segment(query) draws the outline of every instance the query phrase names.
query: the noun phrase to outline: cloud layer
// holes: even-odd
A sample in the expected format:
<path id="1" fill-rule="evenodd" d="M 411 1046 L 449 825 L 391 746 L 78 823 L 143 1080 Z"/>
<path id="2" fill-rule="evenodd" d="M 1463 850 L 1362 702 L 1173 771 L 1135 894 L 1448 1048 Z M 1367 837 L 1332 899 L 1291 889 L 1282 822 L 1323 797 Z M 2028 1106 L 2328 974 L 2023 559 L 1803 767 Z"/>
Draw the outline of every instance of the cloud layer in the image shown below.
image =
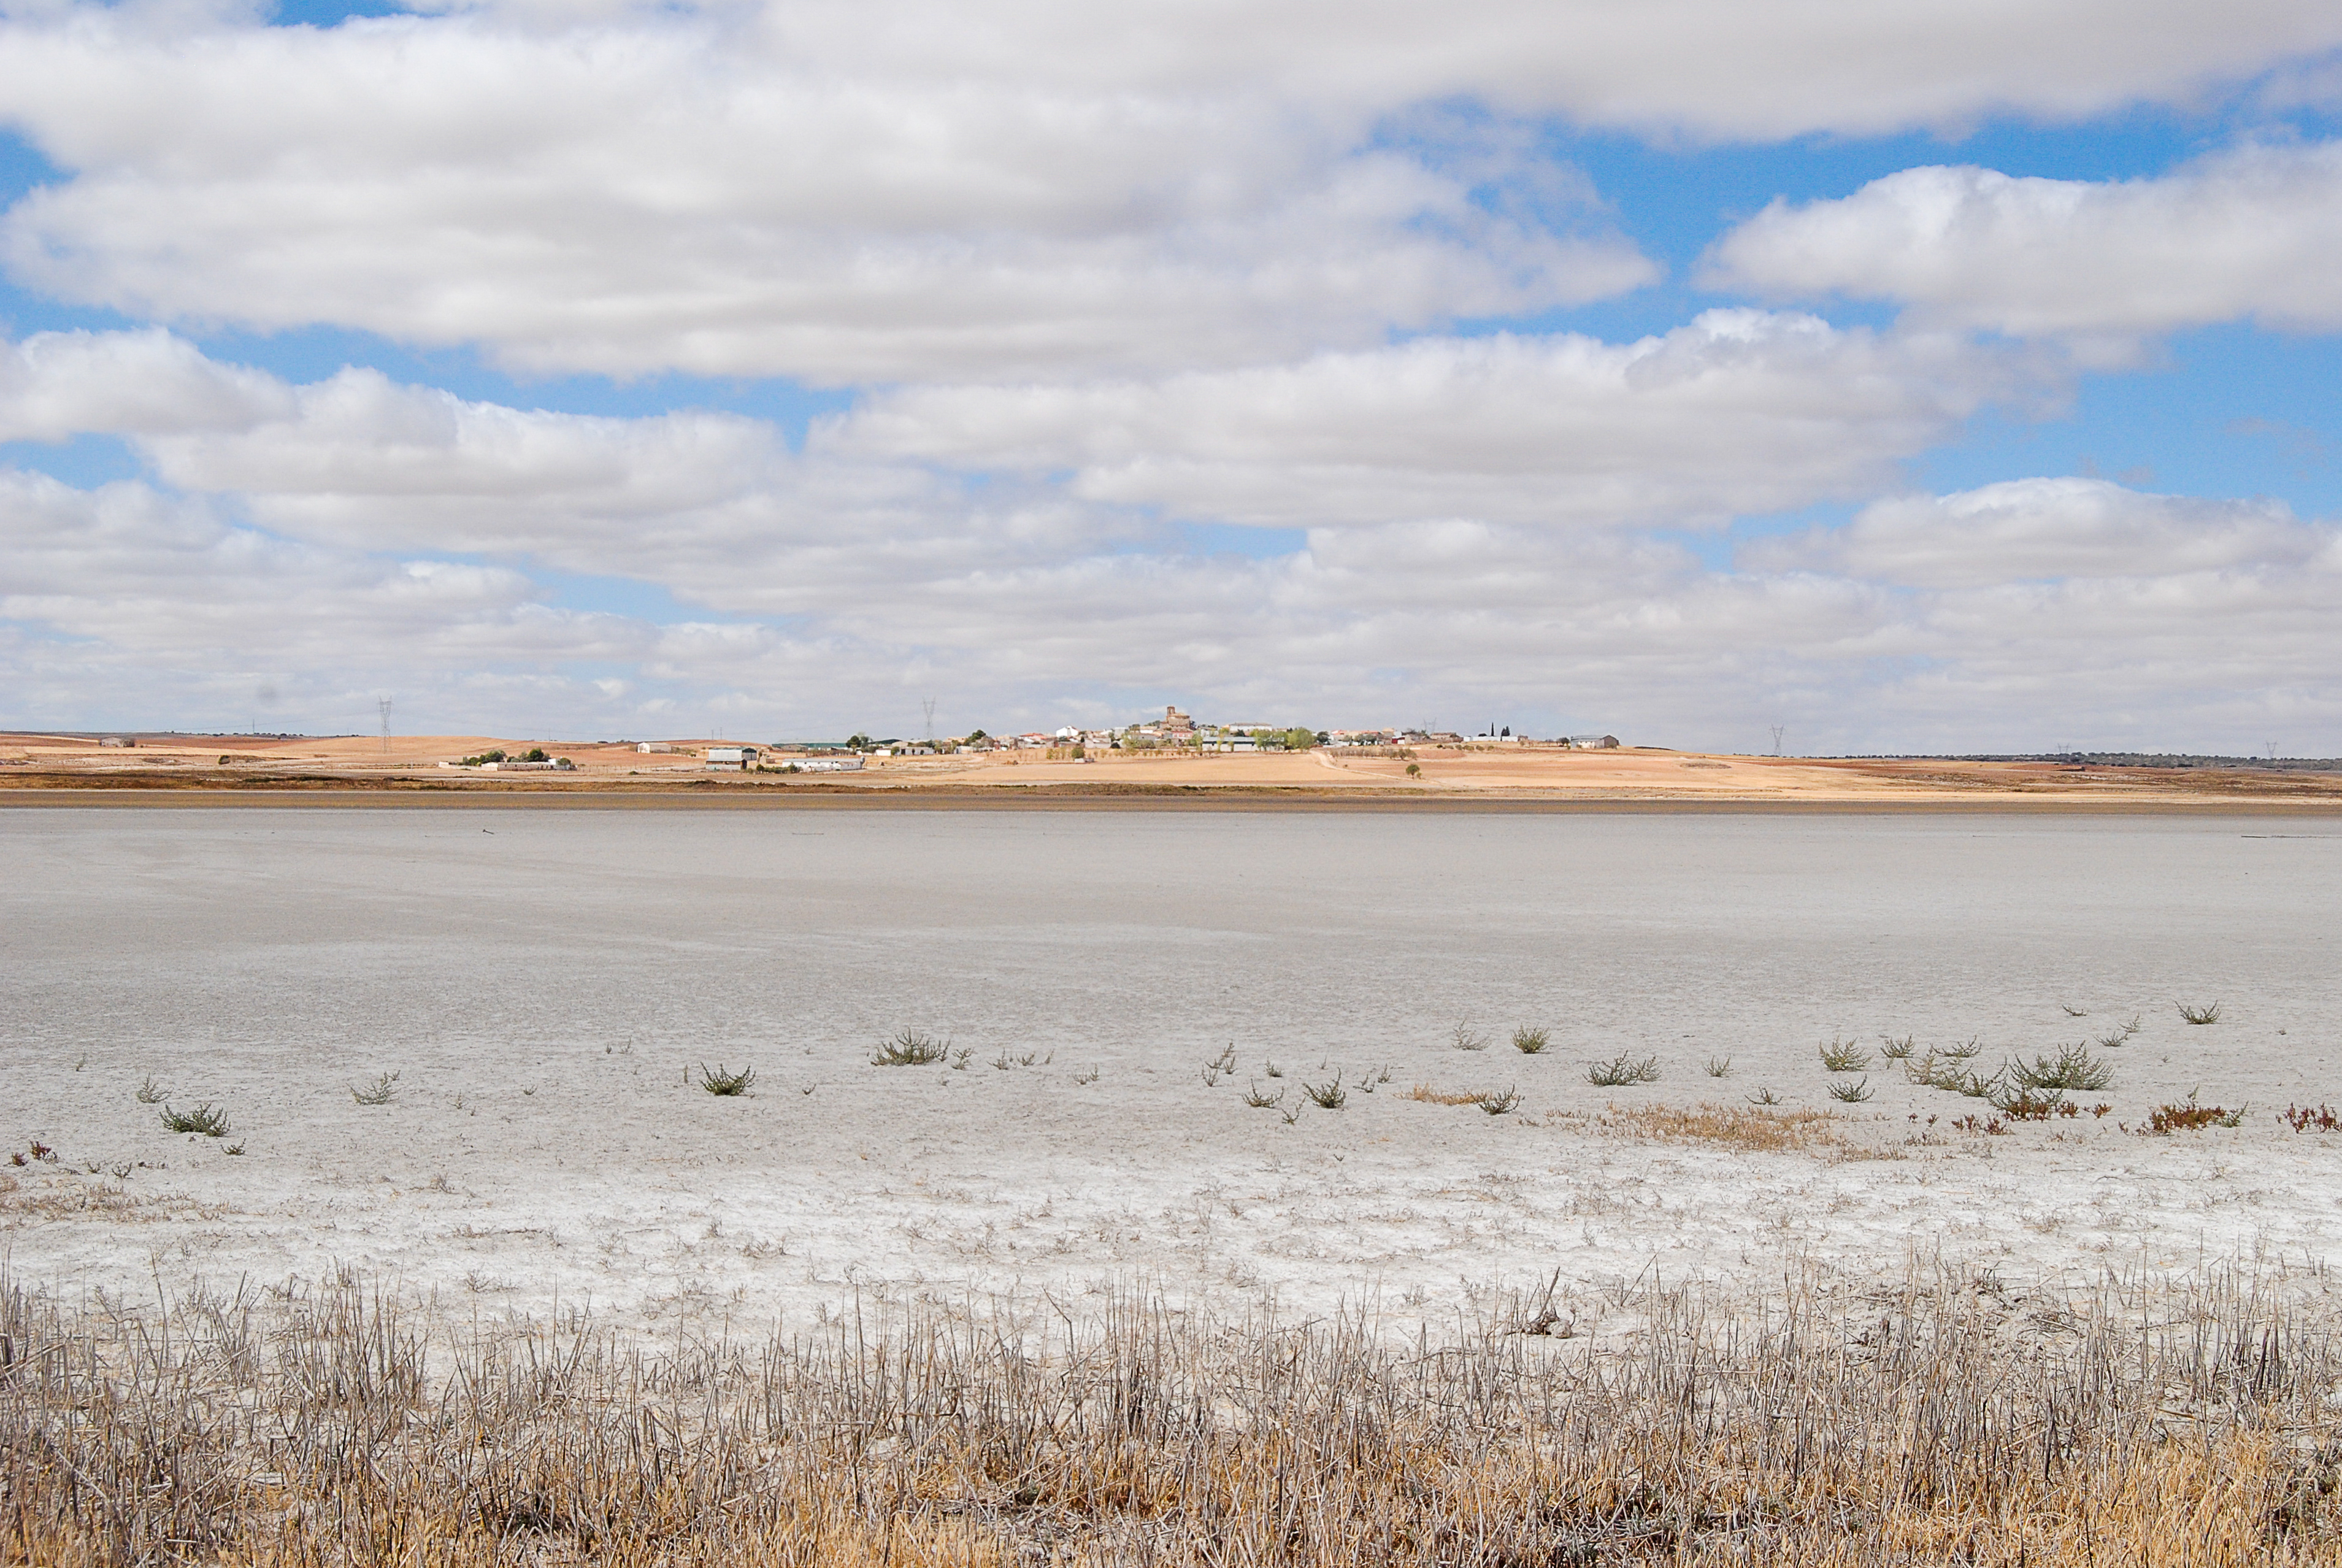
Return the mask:
<path id="1" fill-rule="evenodd" d="M 2312 334 L 2342 329 L 2342 144 L 2269 134 L 2130 182 L 2051 180 L 1946 163 L 1797 205 L 1749 185 L 1694 282 L 1730 298 L 1610 339 L 1586 319 L 1650 321 L 1665 268 L 1637 239 L 1637 209 L 1706 197 L 1597 187 L 1579 164 L 1626 136 L 1696 176 L 1702 145 L 2087 121 L 2140 107 L 2326 101 L 2342 17 L 2295 1 L 1831 4 L 1140 0 L 1136 5 L 480 0 L 326 28 L 259 26 L 241 4 L 26 0 L 0 17 L 0 114 L 56 171 L 0 215 L 0 265 L 20 290 L 133 325 L 0 341 L 0 674 L 26 722 L 246 722 L 250 693 L 278 690 L 320 725 L 393 682 L 415 720 L 454 730 L 817 729 L 907 723 L 911 692 L 949 691 L 969 724 L 1111 719 L 1150 699 L 1339 722 L 1486 719 L 1751 745 L 1771 722 L 1823 748 L 2255 743 L 2271 729 L 2342 750 L 2335 530 L 2277 503 L 2160 494 L 2026 469 L 1947 495 L 1914 479 L 1980 418 L 2057 419 L 2090 368 L 2137 363 L 2159 334 L 2219 321 Z M 360 362 L 315 379 L 272 373 L 266 334 L 313 326 L 460 349 L 515 375 L 780 378 L 852 392 L 806 433 L 692 403 L 614 418 L 409 384 Z M 43 444 L 96 441 L 137 476 L 105 485 L 45 477 Z M 223 327 L 254 331 L 242 365 L 198 346 Z M 1838 521 L 1781 538 L 1762 520 L 1831 509 Z"/>
<path id="2" fill-rule="evenodd" d="M 2287 0 L 2139 4 L 1735 6 L 1697 0 L 1640 5 L 1211 4 L 948 5 L 799 4 L 579 8 L 495 4 L 315 29 L 251 27 L 174 6 L 36 8 L 0 25 L 0 104 L 66 176 L 16 204 L 0 228 L 0 253 L 15 276 L 55 296 L 165 320 L 359 327 L 406 342 L 485 345 L 508 364 L 538 369 L 786 375 L 822 384 L 1127 372 L 1271 362 L 1407 331 L 1586 302 L 1642 285 L 1656 271 L 1571 182 L 1504 129 L 1514 115 L 1706 139 L 1873 133 L 2009 113 L 2067 120 L 2142 102 L 2183 102 L 2342 45 L 2342 22 Z M 1455 136 L 1424 105 L 1487 105 L 1495 132 Z"/>
<path id="3" fill-rule="evenodd" d="M 1788 504 L 1877 480 L 2012 368 L 1948 345 L 1745 312 L 1637 345 L 1497 339 L 1419 343 L 1360 359 L 1067 394 L 970 387 L 886 399 L 794 453 L 763 423 L 712 413 L 607 420 L 473 404 L 359 370 L 294 386 L 154 334 L 51 335 L 14 346 L 8 409 L 52 407 L 98 363 L 169 366 L 136 407 L 91 403 L 184 500 L 141 482 L 85 491 L 23 474 L 0 484 L 14 654 L 35 696 L 104 684 L 138 668 L 197 671 L 182 699 L 231 704 L 259 684 L 347 692 L 395 679 L 418 714 L 435 704 L 625 731 L 685 712 L 775 730 L 906 704 L 914 685 L 951 689 L 973 723 L 1114 714 L 1116 690 L 1282 713 L 1304 691 L 1322 722 L 1416 722 L 1459 713 L 1724 730 L 1787 719 L 1809 744 L 1962 748 L 2091 741 L 2137 724 L 2185 721 L 2250 730 L 2342 722 L 2321 663 L 2342 652 L 2342 544 L 2278 504 L 2157 496 L 2089 479 L 2030 480 L 1875 502 L 1843 527 L 1752 544 L 1722 568 L 1642 530 L 1756 495 Z M 676 624 L 565 608 L 503 561 L 656 584 L 706 616 Z M 1298 544 L 1258 558 L 1194 554 L 1132 503 L 1303 529 Z M 1804 424 L 1845 444 L 1833 457 L 1777 428 Z M 984 474 L 1066 467 L 1062 484 Z"/>

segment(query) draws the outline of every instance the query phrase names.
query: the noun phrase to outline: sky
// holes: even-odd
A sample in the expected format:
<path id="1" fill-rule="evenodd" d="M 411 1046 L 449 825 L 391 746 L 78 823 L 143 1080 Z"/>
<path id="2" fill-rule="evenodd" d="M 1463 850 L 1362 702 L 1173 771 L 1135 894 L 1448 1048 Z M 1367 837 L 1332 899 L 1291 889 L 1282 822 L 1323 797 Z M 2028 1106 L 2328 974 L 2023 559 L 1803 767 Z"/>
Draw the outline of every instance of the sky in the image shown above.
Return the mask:
<path id="1" fill-rule="evenodd" d="M 786 739 L 938 732 L 1127 724 L 1174 703 L 1207 721 L 1608 734 L 1646 744 L 1820 754 L 2132 750 L 2342 755 L 2342 8 L 2297 0 L 1912 0 L 1907 5 L 1706 0 L 494 0 L 416 5 L 0 0 L 0 728 L 312 731 L 428 734 Z"/>

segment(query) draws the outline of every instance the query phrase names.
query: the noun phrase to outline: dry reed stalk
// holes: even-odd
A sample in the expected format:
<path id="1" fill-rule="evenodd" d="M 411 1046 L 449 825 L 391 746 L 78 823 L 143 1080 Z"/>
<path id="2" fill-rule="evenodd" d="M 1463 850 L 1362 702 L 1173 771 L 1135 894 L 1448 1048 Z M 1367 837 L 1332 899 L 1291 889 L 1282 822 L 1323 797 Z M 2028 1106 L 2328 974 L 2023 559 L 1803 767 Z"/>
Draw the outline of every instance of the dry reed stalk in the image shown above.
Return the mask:
<path id="1" fill-rule="evenodd" d="M 1213 1322 L 1125 1299 L 1092 1321 L 866 1311 L 818 1334 L 750 1347 L 681 1343 L 656 1353 L 598 1332 L 545 1329 L 450 1336 L 356 1288 L 335 1287 L 265 1312 L 259 1297 L 195 1297 L 147 1316 L 115 1308 L 69 1316 L 8 1287 L 0 1301 L 0 1557 L 56 1567 L 175 1562 L 475 1567 L 524 1562 L 683 1565 L 1293 1564 L 1789 1563 L 2185 1564 L 2342 1563 L 2342 1428 L 2334 1411 L 2342 1346 L 2320 1309 L 2241 1276 L 2182 1285 L 2112 1279 L 2076 1294 L 2014 1297 L 1991 1279 L 1937 1274 L 1869 1292 L 1815 1275 L 1754 1303 L 1681 1290 L 1619 1293 L 1642 1327 L 1612 1338 L 1535 1336 L 1492 1318 L 1443 1342 L 1396 1339 L 1359 1320 Z M 1561 1323 L 1546 1291 L 1536 1321 Z"/>
<path id="2" fill-rule="evenodd" d="M 1845 1146 L 1846 1116 L 1827 1111 L 1782 1111 L 1706 1103 L 1693 1106 L 1654 1105 L 1607 1109 L 1598 1123 L 1602 1129 L 1660 1141 L 1712 1144 L 1744 1151 L 1767 1152 Z"/>

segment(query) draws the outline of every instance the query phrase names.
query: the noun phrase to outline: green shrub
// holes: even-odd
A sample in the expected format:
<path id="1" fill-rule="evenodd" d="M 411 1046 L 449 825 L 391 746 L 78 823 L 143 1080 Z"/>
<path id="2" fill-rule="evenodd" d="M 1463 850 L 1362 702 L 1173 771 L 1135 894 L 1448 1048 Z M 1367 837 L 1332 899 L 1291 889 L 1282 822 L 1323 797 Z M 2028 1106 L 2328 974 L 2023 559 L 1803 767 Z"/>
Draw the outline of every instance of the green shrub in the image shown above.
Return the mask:
<path id="1" fill-rule="evenodd" d="M 1832 1073 L 1863 1072 L 1871 1064 L 1871 1056 L 1853 1042 L 1834 1038 L 1830 1043 L 1819 1048 L 1820 1059 L 1826 1069 Z"/>
<path id="2" fill-rule="evenodd" d="M 890 1066 L 925 1065 L 944 1060 L 949 1049 L 948 1042 L 915 1030 L 905 1029 L 890 1039 L 882 1042 L 870 1059 L 873 1065 Z"/>
<path id="3" fill-rule="evenodd" d="M 189 1113 L 178 1113 L 166 1105 L 161 1114 L 161 1121 L 167 1130 L 180 1134 L 196 1134 L 214 1138 L 221 1137 L 230 1131 L 225 1111 L 205 1102 Z"/>
<path id="4" fill-rule="evenodd" d="M 726 1097 L 744 1095 L 756 1080 L 753 1068 L 744 1069 L 736 1073 L 728 1072 L 721 1064 L 711 1072 L 703 1063 L 700 1069 L 700 1085 L 708 1094 Z"/>

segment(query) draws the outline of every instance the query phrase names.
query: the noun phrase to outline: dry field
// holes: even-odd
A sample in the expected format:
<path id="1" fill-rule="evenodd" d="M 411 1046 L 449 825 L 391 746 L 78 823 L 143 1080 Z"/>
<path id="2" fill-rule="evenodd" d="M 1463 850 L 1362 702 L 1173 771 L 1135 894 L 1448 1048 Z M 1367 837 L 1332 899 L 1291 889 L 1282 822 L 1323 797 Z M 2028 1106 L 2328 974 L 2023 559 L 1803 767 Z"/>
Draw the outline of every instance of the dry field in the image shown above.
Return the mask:
<path id="1" fill-rule="evenodd" d="M 254 1292 L 62 1314 L 12 1290 L 0 1296 L 0 1536 L 12 1561 L 64 1564 L 185 1561 L 280 1563 L 1296 1564 L 1897 1563 L 2217 1565 L 2342 1562 L 2342 1347 L 2323 1278 L 2107 1281 L 2079 1293 L 2014 1292 L 1993 1275 L 1933 1271 L 1847 1293 L 1837 1278 L 1796 1277 L 1756 1301 L 1648 1286 L 1595 1303 L 1542 1292 L 1442 1335 L 1393 1336 L 1360 1316 L 1216 1318 L 1122 1298 L 1076 1317 L 1053 1302 L 959 1313 L 867 1311 L 793 1338 L 646 1344 L 557 1324 L 488 1325 L 402 1311 L 353 1281 L 270 1299 Z M 1579 1313 L 1634 1315 L 1626 1331 L 1587 1336 Z"/>
<path id="2" fill-rule="evenodd" d="M 1476 744 L 1418 748 L 1409 760 L 1339 752 L 1200 755 L 1106 753 L 1078 764 L 1024 751 L 948 757 L 873 759 L 860 774 L 710 774 L 698 754 L 724 740 L 678 739 L 672 753 L 641 754 L 633 745 L 484 736 L 140 736 L 133 748 L 105 748 L 90 737 L 0 734 L 0 799 L 61 791 L 164 791 L 219 795 L 395 792 L 400 798 L 510 796 L 849 804 L 858 799 L 1135 801 L 1353 802 L 1453 808 L 1493 804 L 1669 802 L 1695 804 L 2166 806 L 2254 802 L 2342 810 L 2342 774 L 2040 764 L 1842 760 L 1695 754 L 1652 748 L 1587 751 Z M 441 765 L 497 748 L 517 756 L 534 745 L 574 761 L 573 774 L 485 774 Z"/>

